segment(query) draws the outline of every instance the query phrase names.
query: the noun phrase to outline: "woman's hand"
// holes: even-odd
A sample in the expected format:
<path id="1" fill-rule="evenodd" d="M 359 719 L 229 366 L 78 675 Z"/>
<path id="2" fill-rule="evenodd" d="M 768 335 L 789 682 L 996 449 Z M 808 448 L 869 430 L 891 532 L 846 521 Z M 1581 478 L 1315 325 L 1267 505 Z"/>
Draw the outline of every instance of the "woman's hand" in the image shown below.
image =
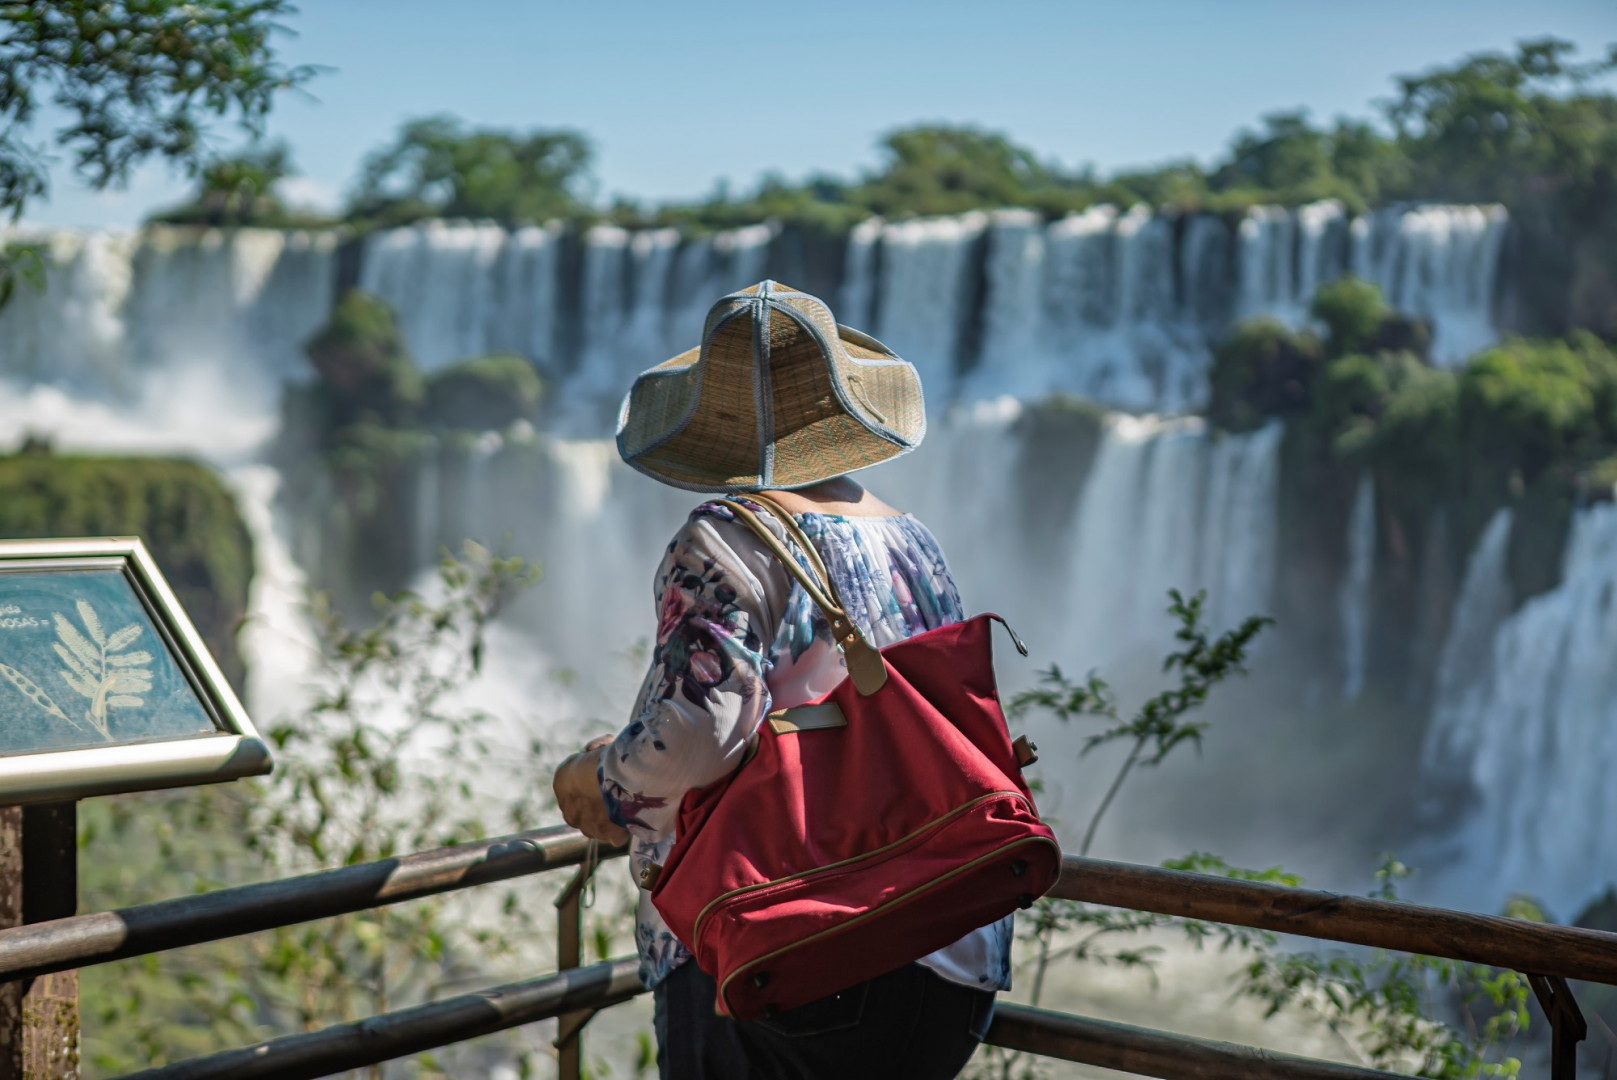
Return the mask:
<path id="1" fill-rule="evenodd" d="M 601 791 L 598 773 L 601 755 L 613 741 L 612 736 L 603 736 L 589 742 L 583 750 L 570 756 L 557 768 L 553 781 L 555 797 L 566 822 L 592 839 L 615 846 L 626 844 L 629 838 L 627 831 L 610 820 Z"/>

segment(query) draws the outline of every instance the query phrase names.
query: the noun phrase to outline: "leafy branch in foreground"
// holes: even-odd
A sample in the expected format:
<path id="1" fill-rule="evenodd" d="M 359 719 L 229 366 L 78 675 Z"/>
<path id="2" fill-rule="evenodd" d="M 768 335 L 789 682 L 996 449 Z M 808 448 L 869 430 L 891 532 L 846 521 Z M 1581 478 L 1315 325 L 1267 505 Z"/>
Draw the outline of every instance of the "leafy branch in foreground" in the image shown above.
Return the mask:
<path id="1" fill-rule="evenodd" d="M 1203 619 L 1206 597 L 1205 590 L 1186 599 L 1178 589 L 1171 589 L 1169 612 L 1179 623 L 1174 636 L 1182 647 L 1164 658 L 1163 672 L 1179 674 L 1178 684 L 1151 697 L 1133 718 L 1123 722 L 1110 686 L 1092 671 L 1084 683 L 1071 683 L 1055 665 L 1043 677 L 1044 686 L 1014 696 L 1010 710 L 1017 716 L 1035 708 L 1043 709 L 1064 723 L 1078 717 L 1095 716 L 1111 721 L 1111 726 L 1086 738 L 1079 757 L 1114 742 L 1134 740 L 1130 750 L 1089 822 L 1078 853 L 1087 856 L 1099 825 L 1132 771 L 1138 766 L 1157 766 L 1179 746 L 1187 743 L 1199 748 L 1207 723 L 1182 719 L 1186 713 L 1204 703 L 1212 686 L 1232 675 L 1244 673 L 1244 662 L 1250 642 L 1274 620 L 1254 615 L 1210 643 Z"/>
<path id="2" fill-rule="evenodd" d="M 461 558 L 444 558 L 432 589 L 379 598 L 373 623 L 352 627 L 316 597 L 320 660 L 307 703 L 266 728 L 276 747 L 277 771 L 262 781 L 87 804 L 86 845 L 118 845 L 119 859 L 88 859 L 87 904 L 108 908 L 256 879 L 281 877 L 475 839 L 548 819 L 548 786 L 530 781 L 545 772 L 542 746 L 497 724 L 462 694 L 484 669 L 485 634 L 510 597 L 536 577 L 532 567 L 468 543 Z M 551 940 L 554 915 L 546 887 L 526 878 L 500 888 L 426 899 L 97 968 L 85 972 L 86 1066 L 92 1074 L 109 1075 L 394 1009 L 491 981 L 496 972 L 543 963 L 532 943 Z M 457 1049 L 451 1075 L 484 1075 L 496 1064 L 517 1062 L 528 1075 L 539 1056 L 514 1037 Z"/>
<path id="3" fill-rule="evenodd" d="M 1176 684 L 1150 697 L 1133 717 L 1124 721 L 1110 686 L 1093 671 L 1081 684 L 1070 681 L 1056 665 L 1043 674 L 1041 687 L 1015 695 L 1010 703 L 1013 716 L 1041 709 L 1065 724 L 1082 717 L 1100 717 L 1109 725 L 1085 739 L 1079 757 L 1119 741 L 1132 744 L 1087 825 L 1078 854 L 1089 855 L 1099 826 L 1135 768 L 1159 765 L 1181 745 L 1200 746 L 1207 722 L 1184 719 L 1187 714 L 1205 702 L 1212 687 L 1232 675 L 1245 672 L 1244 663 L 1251 641 L 1274 620 L 1256 615 L 1212 641 L 1204 621 L 1205 591 L 1186 598 L 1178 589 L 1172 589 L 1168 611 L 1178 622 L 1174 636 L 1180 647 L 1165 658 L 1161 669 L 1178 677 Z M 1038 946 L 1032 998 L 1035 1005 L 1040 1000 L 1049 964 L 1056 956 L 1051 947 L 1055 934 L 1084 929 L 1078 944 L 1061 952 L 1095 962 L 1137 966 L 1146 964 L 1152 952 L 1129 949 L 1107 954 L 1097 948 L 1100 939 L 1125 930 L 1149 929 L 1153 918 L 1135 913 L 1118 924 L 1114 915 L 1064 901 L 1041 899 L 1025 932 Z"/>
<path id="4" fill-rule="evenodd" d="M 46 103 L 68 115 L 52 141 L 71 152 L 76 175 L 96 190 L 125 183 L 134 167 L 155 157 L 196 176 L 209 159 L 208 135 L 211 123 L 233 117 L 245 133 L 257 139 L 278 92 L 302 86 L 318 72 L 313 66 L 286 66 L 276 61 L 273 38 L 286 31 L 278 20 L 297 11 L 287 0 L 0 0 L 0 215 L 17 221 L 32 200 L 48 196 L 50 157 L 46 146 L 29 138 L 29 129 Z M 19 279 L 37 283 L 41 253 L 36 245 L 0 245 L 0 307 L 9 299 Z"/>
<path id="5" fill-rule="evenodd" d="M 1360 951 L 1325 954 L 1259 949 L 1237 977 L 1238 994 L 1265 1003 L 1268 1017 L 1295 1005 L 1321 1021 L 1367 1064 L 1380 1068 L 1413 1067 L 1414 1075 L 1433 1078 L 1516 1077 L 1521 1061 L 1509 1054 L 1517 1037 L 1527 1030 L 1529 985 L 1519 973 L 1429 956 Z M 1397 901 L 1396 881 L 1412 873 L 1389 854 L 1384 856 L 1372 897 Z M 1458 1030 L 1438 1018 L 1445 1013 L 1458 1014 Z"/>
<path id="6" fill-rule="evenodd" d="M 1046 898 L 1023 918 L 1017 939 L 1035 949 L 1032 1003 L 1040 1002 L 1049 965 L 1060 958 L 1140 970 L 1156 985 L 1155 965 L 1163 945 L 1138 941 L 1140 933 L 1182 933 L 1190 947 L 1242 953 L 1249 957 L 1234 977 L 1234 995 L 1264 1003 L 1269 1018 L 1290 1007 L 1323 1022 L 1352 1056 L 1369 1066 L 1444 1080 L 1517 1076 L 1520 1062 L 1508 1052 L 1527 1025 L 1527 982 L 1518 974 L 1428 957 L 1344 950 L 1327 955 L 1281 949 L 1278 937 L 1266 931 Z M 1242 672 L 1250 643 L 1272 620 L 1255 616 L 1212 641 L 1203 622 L 1204 594 L 1187 599 L 1174 589 L 1169 610 L 1178 621 L 1178 649 L 1165 659 L 1163 669 L 1178 674 L 1177 684 L 1149 699 L 1133 717 L 1124 722 L 1110 686 L 1094 672 L 1077 684 L 1052 666 L 1040 687 L 1012 698 L 1013 714 L 1038 709 L 1064 722 L 1099 716 L 1108 725 L 1085 739 L 1079 757 L 1112 743 L 1129 743 L 1129 750 L 1087 824 L 1079 854 L 1088 855 L 1099 825 L 1128 778 L 1141 766 L 1159 765 L 1180 745 L 1200 746 L 1208 723 L 1185 718 L 1221 680 Z M 1233 867 L 1215 855 L 1198 852 L 1163 864 L 1171 869 L 1297 888 L 1303 879 L 1276 866 L 1257 871 Z M 990 1047 L 975 1071 L 981 1077 L 1036 1077 L 1037 1061 Z M 1375 874 L 1377 899 L 1397 900 L 1397 882 L 1411 871 L 1389 855 Z M 1445 1022 L 1444 1016 L 1457 1016 L 1458 1027 Z"/>

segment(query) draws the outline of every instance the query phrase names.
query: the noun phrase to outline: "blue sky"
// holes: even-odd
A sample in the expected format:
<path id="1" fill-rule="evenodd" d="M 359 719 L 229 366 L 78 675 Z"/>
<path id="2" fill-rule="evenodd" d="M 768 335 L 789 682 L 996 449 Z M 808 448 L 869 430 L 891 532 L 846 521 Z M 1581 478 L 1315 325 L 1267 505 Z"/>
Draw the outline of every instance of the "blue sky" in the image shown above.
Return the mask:
<path id="1" fill-rule="evenodd" d="M 1392 93 L 1392 76 L 1548 32 L 1572 40 L 1590 54 L 1617 40 L 1617 4 L 1609 0 L 1289 0 L 1026 0 L 898 2 L 827 0 L 792 5 L 486 0 L 305 0 L 281 46 L 286 60 L 329 65 L 303 98 L 282 99 L 270 131 L 288 142 L 303 176 L 293 191 L 306 202 L 333 204 L 352 182 L 360 160 L 408 118 L 445 111 L 490 127 L 576 127 L 594 141 L 600 191 L 656 199 L 696 197 L 722 178 L 743 189 L 771 168 L 796 178 L 816 169 L 851 175 L 874 160 L 876 138 L 892 127 L 926 121 L 968 122 L 1003 131 L 1048 158 L 1107 169 L 1189 156 L 1209 160 L 1242 127 L 1268 111 L 1303 106 L 1319 117 L 1366 114 L 1374 101 Z M 160 167 L 145 168 L 124 193 L 87 192 L 59 165 L 50 202 L 34 206 L 30 219 L 49 224 L 127 225 L 185 193 L 185 183 Z"/>

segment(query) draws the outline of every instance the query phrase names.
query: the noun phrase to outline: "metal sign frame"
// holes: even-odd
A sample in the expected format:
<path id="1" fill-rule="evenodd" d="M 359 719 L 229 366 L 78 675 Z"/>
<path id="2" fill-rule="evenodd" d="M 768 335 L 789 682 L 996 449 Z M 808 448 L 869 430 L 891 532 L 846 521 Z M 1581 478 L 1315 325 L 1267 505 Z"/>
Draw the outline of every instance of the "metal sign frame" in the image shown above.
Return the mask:
<path id="1" fill-rule="evenodd" d="M 100 795 L 221 782 L 272 771 L 271 753 L 141 540 L 133 537 L 0 541 L 0 574 L 14 571 L 120 569 L 156 629 L 162 646 L 179 668 L 215 728 L 215 733 L 129 742 L 114 745 L 28 751 L 0 755 L 0 805 L 64 802 Z"/>

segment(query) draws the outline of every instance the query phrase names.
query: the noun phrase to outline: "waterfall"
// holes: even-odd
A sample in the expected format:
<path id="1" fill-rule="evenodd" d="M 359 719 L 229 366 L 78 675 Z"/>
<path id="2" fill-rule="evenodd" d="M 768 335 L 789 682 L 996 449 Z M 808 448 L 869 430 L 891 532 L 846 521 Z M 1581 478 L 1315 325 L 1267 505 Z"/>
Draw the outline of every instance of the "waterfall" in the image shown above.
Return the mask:
<path id="1" fill-rule="evenodd" d="M 1500 256 L 1509 219 L 1503 206 L 1429 206 L 1380 210 L 1354 222 L 1352 264 L 1355 274 L 1378 285 L 1394 309 L 1429 319 L 1433 329 L 1432 358 L 1438 363 L 1454 367 L 1499 338 L 1491 316 Z"/>
<path id="2" fill-rule="evenodd" d="M 42 242 L 47 252 L 44 290 L 23 283 L 0 314 L 0 375 L 30 383 L 50 382 L 87 395 L 120 399 L 190 393 L 178 384 L 194 377 L 229 386 L 237 409 L 248 396 L 259 402 L 274 401 L 283 382 L 306 369 L 300 347 L 329 314 L 335 275 L 336 233 L 246 229 L 225 231 L 152 226 L 138 233 L 63 230 L 17 237 Z"/>
<path id="3" fill-rule="evenodd" d="M 281 479 L 277 471 L 267 466 L 247 464 L 228 468 L 226 475 L 244 522 L 253 540 L 254 564 L 249 590 L 248 611 L 237 641 L 249 672 L 243 701 L 255 724 L 265 731 L 280 718 L 295 714 L 303 705 L 320 651 L 307 607 L 308 585 L 304 572 L 293 560 L 286 532 L 287 522 L 280 520 L 274 506 Z"/>
<path id="4" fill-rule="evenodd" d="M 511 318 L 501 307 L 495 287 L 503 251 L 519 234 L 510 234 L 497 226 L 432 221 L 420 225 L 377 232 L 365 239 L 358 286 L 386 300 L 397 314 L 401 328 L 419 365 L 431 372 L 456 360 L 489 354 L 494 329 Z M 535 292 L 508 297 L 510 304 L 517 307 L 555 292 L 554 278 L 533 282 Z M 522 253 L 531 257 L 533 236 L 522 236 Z"/>
<path id="5" fill-rule="evenodd" d="M 1359 481 L 1348 525 L 1348 559 L 1346 573 L 1339 589 L 1339 617 L 1342 646 L 1343 698 L 1353 699 L 1362 691 L 1365 679 L 1370 632 L 1371 588 L 1376 542 L 1374 480 L 1366 473 Z"/>
<path id="6" fill-rule="evenodd" d="M 1497 623 L 1483 661 L 1468 677 L 1460 669 L 1505 604 L 1502 565 L 1510 519 L 1496 517 L 1483 537 L 1467 575 L 1467 602 L 1458 611 L 1427 747 L 1427 768 L 1440 776 L 1459 770 L 1476 800 L 1457 839 L 1461 864 L 1449 874 L 1450 890 L 1468 906 L 1492 911 L 1514 891 L 1538 896 L 1557 916 L 1568 917 L 1609 883 L 1617 858 L 1617 782 L 1617 665 L 1617 506 L 1605 504 L 1576 512 L 1563 561 L 1561 583 Z"/>
<path id="7" fill-rule="evenodd" d="M 919 219 L 884 226 L 881 235 L 881 257 L 878 289 L 881 300 L 873 321 L 883 341 L 919 369 L 927 394 L 936 402 L 951 401 L 961 366 L 964 330 L 974 306 L 970 293 L 975 251 L 987 228 L 989 217 L 981 212 L 954 217 Z"/>
<path id="8" fill-rule="evenodd" d="M 1436 359 L 1454 364 L 1495 339 L 1491 304 L 1507 218 L 1500 207 L 1426 206 L 1391 208 L 1350 220 L 1339 203 L 1328 201 L 1296 208 L 1254 207 L 1233 228 L 1220 216 L 1098 206 L 1051 221 L 1024 209 L 858 225 L 849 233 L 836 300 L 841 320 L 874 333 L 923 371 L 930 406 L 1067 392 L 1136 412 L 1181 412 L 1204 402 L 1212 348 L 1238 317 L 1271 316 L 1302 327 L 1314 290 L 1350 270 L 1380 284 L 1395 307 L 1433 321 Z M 578 435 L 603 435 L 632 376 L 698 344 L 705 312 L 716 297 L 771 275 L 778 226 L 762 224 L 697 236 L 669 228 L 530 226 L 509 230 L 490 223 L 431 221 L 370 234 L 357 244 L 357 284 L 391 304 L 416 360 L 429 372 L 466 358 L 504 352 L 531 358 L 553 384 L 551 429 Z M 0 374 L 127 397 L 156 372 L 222 366 L 271 398 L 283 381 L 306 377 L 302 345 L 326 318 L 337 282 L 339 231 L 221 230 L 152 226 L 138 232 L 20 231 L 17 238 L 43 241 L 49 253 L 48 285 L 41 295 L 24 288 L 0 316 Z"/>
<path id="9" fill-rule="evenodd" d="M 1277 538 L 1279 425 L 1273 425 L 1244 436 L 1210 433 L 1198 419 L 1167 420 L 1119 416 L 1111 417 L 1070 528 L 1065 590 L 1058 602 L 1044 604 L 1064 625 L 1057 654 L 1076 670 L 1105 664 L 1139 648 L 1158 649 L 1169 640 L 1174 625 L 1166 614 L 1168 589 L 1208 590 L 1209 617 L 1217 630 L 1227 629 L 1247 616 L 1271 613 L 1274 595 Z"/>
<path id="10" fill-rule="evenodd" d="M 130 288 L 132 253 L 138 241 L 137 234 L 115 231 L 80 233 L 61 231 L 39 234 L 21 230 L 14 239 L 44 245 L 47 264 L 45 289 L 40 290 L 23 281 L 0 313 L 0 374 L 31 382 L 48 380 L 69 386 L 119 390 L 128 388 L 129 375 L 123 362 L 124 330 L 122 308 Z"/>
<path id="11" fill-rule="evenodd" d="M 1216 219 L 1197 215 L 1186 228 L 1182 252 L 1172 218 L 1139 206 L 1121 215 L 1113 207 L 1097 207 L 1046 225 L 1026 211 L 1003 212 L 994 216 L 987 243 L 981 357 L 962 391 L 966 397 L 992 397 L 1005 394 L 1028 398 L 1061 390 L 1129 409 L 1179 411 L 1200 402 L 1210 352 L 1203 324 L 1221 291 L 1210 280 L 1223 272 L 1219 257 L 1227 246 L 1227 231 Z M 895 300 L 883 295 L 883 316 Z"/>
<path id="12" fill-rule="evenodd" d="M 1506 562 L 1514 512 L 1503 507 L 1491 517 L 1468 561 L 1448 633 L 1439 658 L 1435 682 L 1435 707 L 1422 752 L 1422 770 L 1436 776 L 1463 764 L 1476 752 L 1475 731 L 1470 720 L 1482 711 L 1494 637 L 1502 621 L 1509 615 L 1513 599 Z"/>

